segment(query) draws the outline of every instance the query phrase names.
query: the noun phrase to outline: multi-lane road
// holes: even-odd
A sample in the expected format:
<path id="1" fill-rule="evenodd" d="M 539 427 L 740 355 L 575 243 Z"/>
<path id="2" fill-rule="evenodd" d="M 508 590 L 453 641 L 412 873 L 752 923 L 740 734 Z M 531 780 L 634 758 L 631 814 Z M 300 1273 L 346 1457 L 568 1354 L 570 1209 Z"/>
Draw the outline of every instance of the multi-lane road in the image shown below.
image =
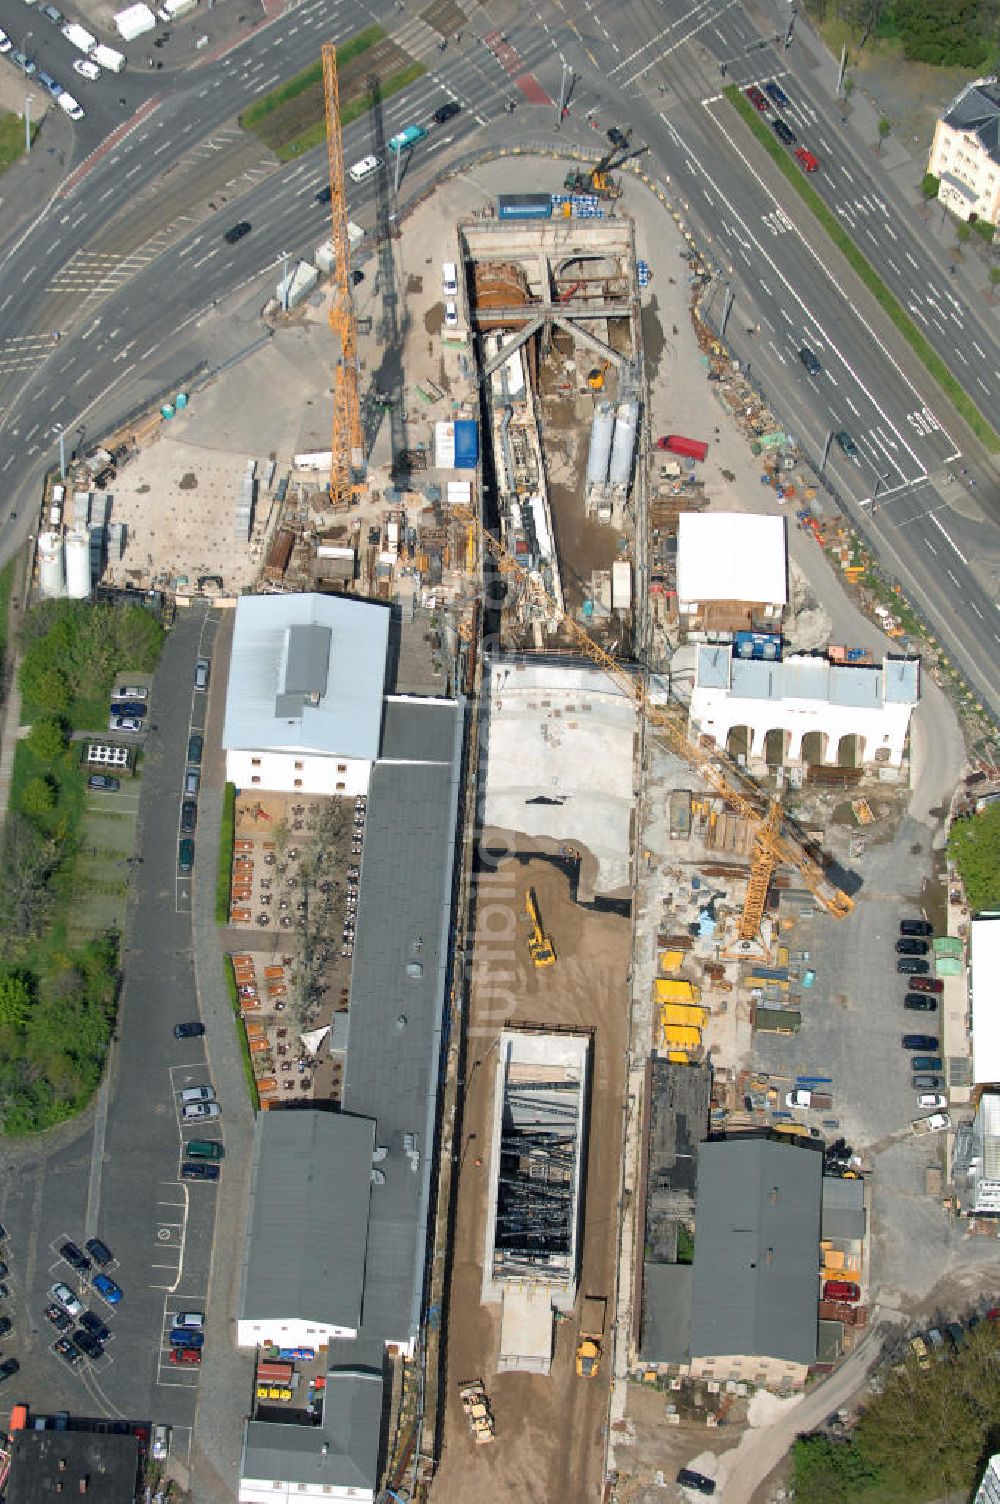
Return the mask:
<path id="1" fill-rule="evenodd" d="M 311 250 L 325 231 L 323 150 L 283 168 L 235 125 L 238 110 L 316 57 L 321 40 L 342 38 L 374 19 L 429 71 L 384 106 L 387 134 L 455 98 L 462 113 L 430 135 L 408 169 L 417 184 L 468 149 L 527 134 L 557 140 L 553 110 L 528 100 L 559 95 L 565 61 L 577 75 L 561 140 L 599 142 L 608 123 L 628 123 L 651 150 L 649 163 L 719 267 L 718 310 L 726 286 L 734 298 L 727 332 L 788 429 L 819 464 L 833 432 L 848 430 L 858 453 L 827 452 L 829 478 L 987 703 L 998 709 L 995 486 L 981 454 L 967 452 L 940 396 L 720 95 L 722 77 L 741 86 L 777 76 L 788 95 L 785 121 L 822 162 L 812 182 L 989 417 L 1000 423 L 1000 358 L 988 316 L 966 304 L 944 261 L 921 239 L 915 209 L 849 133 L 831 96 L 832 73 L 803 50 L 801 29 L 789 50 L 773 45 L 787 27 L 788 7 L 770 2 L 754 15 L 732 1 L 587 3 L 580 9 L 549 0 L 534 15 L 476 8 L 458 43 L 392 0 L 355 5 L 308 0 L 213 60 L 104 78 L 76 91 L 89 110 L 78 129 L 77 162 L 91 157 L 89 168 L 0 250 L 0 478 L 22 515 L 4 521 L 0 547 L 28 529 L 28 505 L 61 425 L 69 436 L 187 370 L 233 291 L 276 279 L 283 255 Z M 71 50 L 55 28 L 23 3 L 40 64 L 62 80 Z M 367 121 L 344 132 L 348 161 L 369 149 Z M 371 186 L 351 187 L 351 215 L 371 222 Z M 252 234 L 230 247 L 222 232 L 240 218 L 252 222 Z M 823 371 L 810 377 L 797 356 L 804 343 L 818 355 Z M 8 14 L 20 0 L 3 0 L 0 24 L 17 38 Z M 515 114 L 503 110 L 508 96 L 522 100 Z M 483 43 L 502 26 L 503 43 Z M 600 136 L 583 125 L 592 111 Z"/>

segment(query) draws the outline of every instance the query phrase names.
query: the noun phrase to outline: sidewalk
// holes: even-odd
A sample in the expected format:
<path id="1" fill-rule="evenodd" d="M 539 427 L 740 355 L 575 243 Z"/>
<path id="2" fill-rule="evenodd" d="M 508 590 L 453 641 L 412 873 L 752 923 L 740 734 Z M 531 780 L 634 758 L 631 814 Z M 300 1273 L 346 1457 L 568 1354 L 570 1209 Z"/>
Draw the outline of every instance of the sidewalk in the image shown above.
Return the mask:
<path id="1" fill-rule="evenodd" d="M 8 611 L 7 630 L 7 649 L 3 666 L 3 680 L 5 691 L 2 719 L 0 723 L 0 836 L 6 819 L 12 782 L 15 753 L 21 719 L 21 700 L 19 681 L 20 654 L 18 644 L 23 616 L 23 605 L 26 592 L 25 571 L 31 568 L 31 555 L 22 551 L 14 556 L 14 578 Z"/>

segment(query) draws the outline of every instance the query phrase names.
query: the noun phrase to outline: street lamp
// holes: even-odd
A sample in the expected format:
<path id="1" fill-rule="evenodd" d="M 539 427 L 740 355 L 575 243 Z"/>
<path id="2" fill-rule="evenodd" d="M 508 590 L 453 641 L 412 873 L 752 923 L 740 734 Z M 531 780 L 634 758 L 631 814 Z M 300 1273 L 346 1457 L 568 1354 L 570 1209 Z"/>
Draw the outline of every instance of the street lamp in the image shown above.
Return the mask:
<path id="1" fill-rule="evenodd" d="M 24 104 L 25 138 L 25 152 L 30 154 L 31 144 L 30 113 L 30 106 L 34 96 L 31 94 L 26 94 Z"/>
<path id="2" fill-rule="evenodd" d="M 282 290 L 282 310 L 287 313 L 288 309 L 289 291 L 288 270 L 289 254 L 285 251 L 281 252 L 283 267 Z"/>
<path id="3" fill-rule="evenodd" d="M 56 424 L 55 429 L 58 438 L 59 448 L 59 456 L 60 476 L 62 481 L 65 481 L 66 474 L 65 461 L 65 449 L 64 430 L 62 424 Z"/>

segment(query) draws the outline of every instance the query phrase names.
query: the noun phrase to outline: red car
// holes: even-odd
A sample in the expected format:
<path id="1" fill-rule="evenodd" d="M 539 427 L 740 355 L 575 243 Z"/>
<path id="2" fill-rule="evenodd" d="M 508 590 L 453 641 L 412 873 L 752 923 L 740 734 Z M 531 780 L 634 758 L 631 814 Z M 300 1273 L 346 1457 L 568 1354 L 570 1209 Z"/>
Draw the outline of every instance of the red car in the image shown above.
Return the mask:
<path id="1" fill-rule="evenodd" d="M 752 85 L 745 90 L 746 96 L 758 111 L 762 112 L 766 112 L 769 108 L 767 99 L 759 87 Z"/>
<path id="2" fill-rule="evenodd" d="M 840 1280 L 829 1280 L 824 1283 L 823 1290 L 823 1299 L 826 1301 L 856 1303 L 860 1298 L 860 1287 L 851 1282 Z"/>
<path id="3" fill-rule="evenodd" d="M 944 985 L 942 980 L 925 976 L 911 976 L 906 983 L 910 991 L 939 994 L 944 992 Z"/>
<path id="4" fill-rule="evenodd" d="M 820 165 L 818 159 L 811 151 L 804 147 L 800 147 L 793 153 L 806 172 L 814 172 L 818 170 Z"/>
<path id="5" fill-rule="evenodd" d="M 172 1348 L 169 1357 L 169 1362 L 173 1365 L 190 1365 L 197 1366 L 201 1364 L 202 1354 L 200 1349 L 192 1348 Z"/>

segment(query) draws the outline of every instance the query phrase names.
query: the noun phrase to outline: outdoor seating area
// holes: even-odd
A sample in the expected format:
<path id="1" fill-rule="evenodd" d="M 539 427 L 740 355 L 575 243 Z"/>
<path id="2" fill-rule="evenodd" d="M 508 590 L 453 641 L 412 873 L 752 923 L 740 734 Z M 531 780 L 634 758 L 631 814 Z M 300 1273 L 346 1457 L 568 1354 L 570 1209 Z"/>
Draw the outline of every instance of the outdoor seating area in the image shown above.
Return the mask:
<path id="1" fill-rule="evenodd" d="M 261 1106 L 265 1110 L 283 1099 L 300 1100 L 312 1098 L 318 1049 L 323 1039 L 313 1039 L 317 1031 L 325 1038 L 327 1030 L 315 1031 L 306 1038 L 315 1045 L 311 1051 L 302 1036 L 296 1037 L 280 1017 L 284 1010 L 293 966 L 293 957 L 284 955 L 278 964 L 271 958 L 259 962 L 252 953 L 232 953 L 230 959 L 233 967 L 240 1007 Z"/>

